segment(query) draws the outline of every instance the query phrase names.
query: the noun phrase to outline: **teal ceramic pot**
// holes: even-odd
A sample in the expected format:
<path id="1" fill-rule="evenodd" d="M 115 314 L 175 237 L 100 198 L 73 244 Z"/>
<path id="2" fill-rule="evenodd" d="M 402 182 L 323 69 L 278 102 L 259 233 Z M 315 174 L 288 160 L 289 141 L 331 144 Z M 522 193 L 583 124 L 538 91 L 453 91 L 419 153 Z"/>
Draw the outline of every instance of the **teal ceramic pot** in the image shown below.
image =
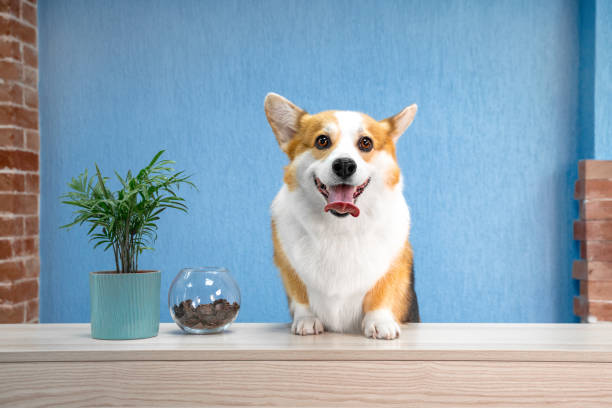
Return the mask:
<path id="1" fill-rule="evenodd" d="M 120 274 L 113 272 L 90 272 L 91 324 L 91 336 L 97 339 L 120 340 L 148 338 L 158 335 L 160 315 L 160 293 L 161 271 L 140 271 L 136 273 Z"/>

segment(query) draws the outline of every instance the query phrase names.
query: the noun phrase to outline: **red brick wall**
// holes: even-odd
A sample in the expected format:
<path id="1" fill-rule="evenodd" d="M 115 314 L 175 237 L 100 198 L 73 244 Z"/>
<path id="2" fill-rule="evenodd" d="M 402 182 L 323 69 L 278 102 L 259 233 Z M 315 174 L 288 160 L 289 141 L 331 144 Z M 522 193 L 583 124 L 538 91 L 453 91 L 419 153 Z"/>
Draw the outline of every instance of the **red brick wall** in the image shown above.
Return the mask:
<path id="1" fill-rule="evenodd" d="M 36 0 L 0 0 L 0 323 L 38 322 L 39 277 L 39 159 L 38 92 L 37 11 Z"/>
<path id="2" fill-rule="evenodd" d="M 574 299 L 574 312 L 585 321 L 593 322 L 598 321 L 612 321 L 612 161 L 596 160 L 587 160 L 579 162 L 579 179 L 576 183 L 575 190 L 575 198 L 580 201 L 580 219 L 574 223 L 574 239 L 580 241 L 581 260 L 575 261 L 573 268 L 573 278 L 580 280 L 580 295 Z"/>

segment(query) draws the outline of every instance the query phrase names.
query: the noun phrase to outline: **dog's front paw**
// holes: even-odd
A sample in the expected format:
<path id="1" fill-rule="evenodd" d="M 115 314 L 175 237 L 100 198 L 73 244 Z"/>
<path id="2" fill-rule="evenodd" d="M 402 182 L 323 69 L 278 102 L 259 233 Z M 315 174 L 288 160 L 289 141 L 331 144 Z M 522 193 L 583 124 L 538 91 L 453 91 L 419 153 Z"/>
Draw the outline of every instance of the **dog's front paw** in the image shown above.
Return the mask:
<path id="1" fill-rule="evenodd" d="M 367 312 L 362 323 L 363 332 L 366 337 L 380 339 L 385 339 L 390 340 L 399 337 L 400 333 L 400 327 L 389 310 L 385 309 L 381 309 Z"/>
<path id="2" fill-rule="evenodd" d="M 296 317 L 293 321 L 292 327 L 291 329 L 292 333 L 299 335 L 314 335 L 319 334 L 324 332 L 324 327 L 321 321 L 316 317 L 312 315 L 307 316 Z"/>

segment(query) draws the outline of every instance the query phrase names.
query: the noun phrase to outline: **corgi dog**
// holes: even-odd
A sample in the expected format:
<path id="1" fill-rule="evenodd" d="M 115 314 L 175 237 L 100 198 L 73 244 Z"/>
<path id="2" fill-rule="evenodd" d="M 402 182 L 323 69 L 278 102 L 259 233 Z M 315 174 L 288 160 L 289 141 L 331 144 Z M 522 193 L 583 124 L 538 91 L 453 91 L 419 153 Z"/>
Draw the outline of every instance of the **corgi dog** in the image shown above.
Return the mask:
<path id="1" fill-rule="evenodd" d="M 275 265 L 279 268 L 293 320 L 291 331 L 299 335 L 316 335 L 325 331 L 344 332 L 362 332 L 365 336 L 380 339 L 394 339 L 400 335 L 400 322 L 420 322 L 414 283 L 412 249 L 409 241 L 410 212 L 403 196 L 402 176 L 396 158 L 395 144 L 414 119 L 418 107 L 413 104 L 394 116 L 378 122 L 366 114 L 349 111 L 326 111 L 311 115 L 280 95 L 271 93 L 266 96 L 264 104 L 266 116 L 281 149 L 291 161 L 284 169 L 283 185 L 271 205 L 272 231 Z"/>

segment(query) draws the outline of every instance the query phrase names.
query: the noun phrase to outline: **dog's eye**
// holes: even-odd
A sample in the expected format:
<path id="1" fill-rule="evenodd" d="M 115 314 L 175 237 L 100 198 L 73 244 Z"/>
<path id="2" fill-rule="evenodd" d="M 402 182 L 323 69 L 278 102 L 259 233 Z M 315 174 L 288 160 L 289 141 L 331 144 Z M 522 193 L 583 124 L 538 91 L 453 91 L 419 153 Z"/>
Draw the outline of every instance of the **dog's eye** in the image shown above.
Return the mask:
<path id="1" fill-rule="evenodd" d="M 315 147 L 322 150 L 322 149 L 326 149 L 330 147 L 331 143 L 329 137 L 324 135 L 319 135 L 315 141 Z"/>
<path id="2" fill-rule="evenodd" d="M 367 152 L 371 151 L 373 147 L 373 143 L 371 139 L 368 137 L 363 137 L 359 139 L 358 145 L 359 149 L 365 152 Z"/>

